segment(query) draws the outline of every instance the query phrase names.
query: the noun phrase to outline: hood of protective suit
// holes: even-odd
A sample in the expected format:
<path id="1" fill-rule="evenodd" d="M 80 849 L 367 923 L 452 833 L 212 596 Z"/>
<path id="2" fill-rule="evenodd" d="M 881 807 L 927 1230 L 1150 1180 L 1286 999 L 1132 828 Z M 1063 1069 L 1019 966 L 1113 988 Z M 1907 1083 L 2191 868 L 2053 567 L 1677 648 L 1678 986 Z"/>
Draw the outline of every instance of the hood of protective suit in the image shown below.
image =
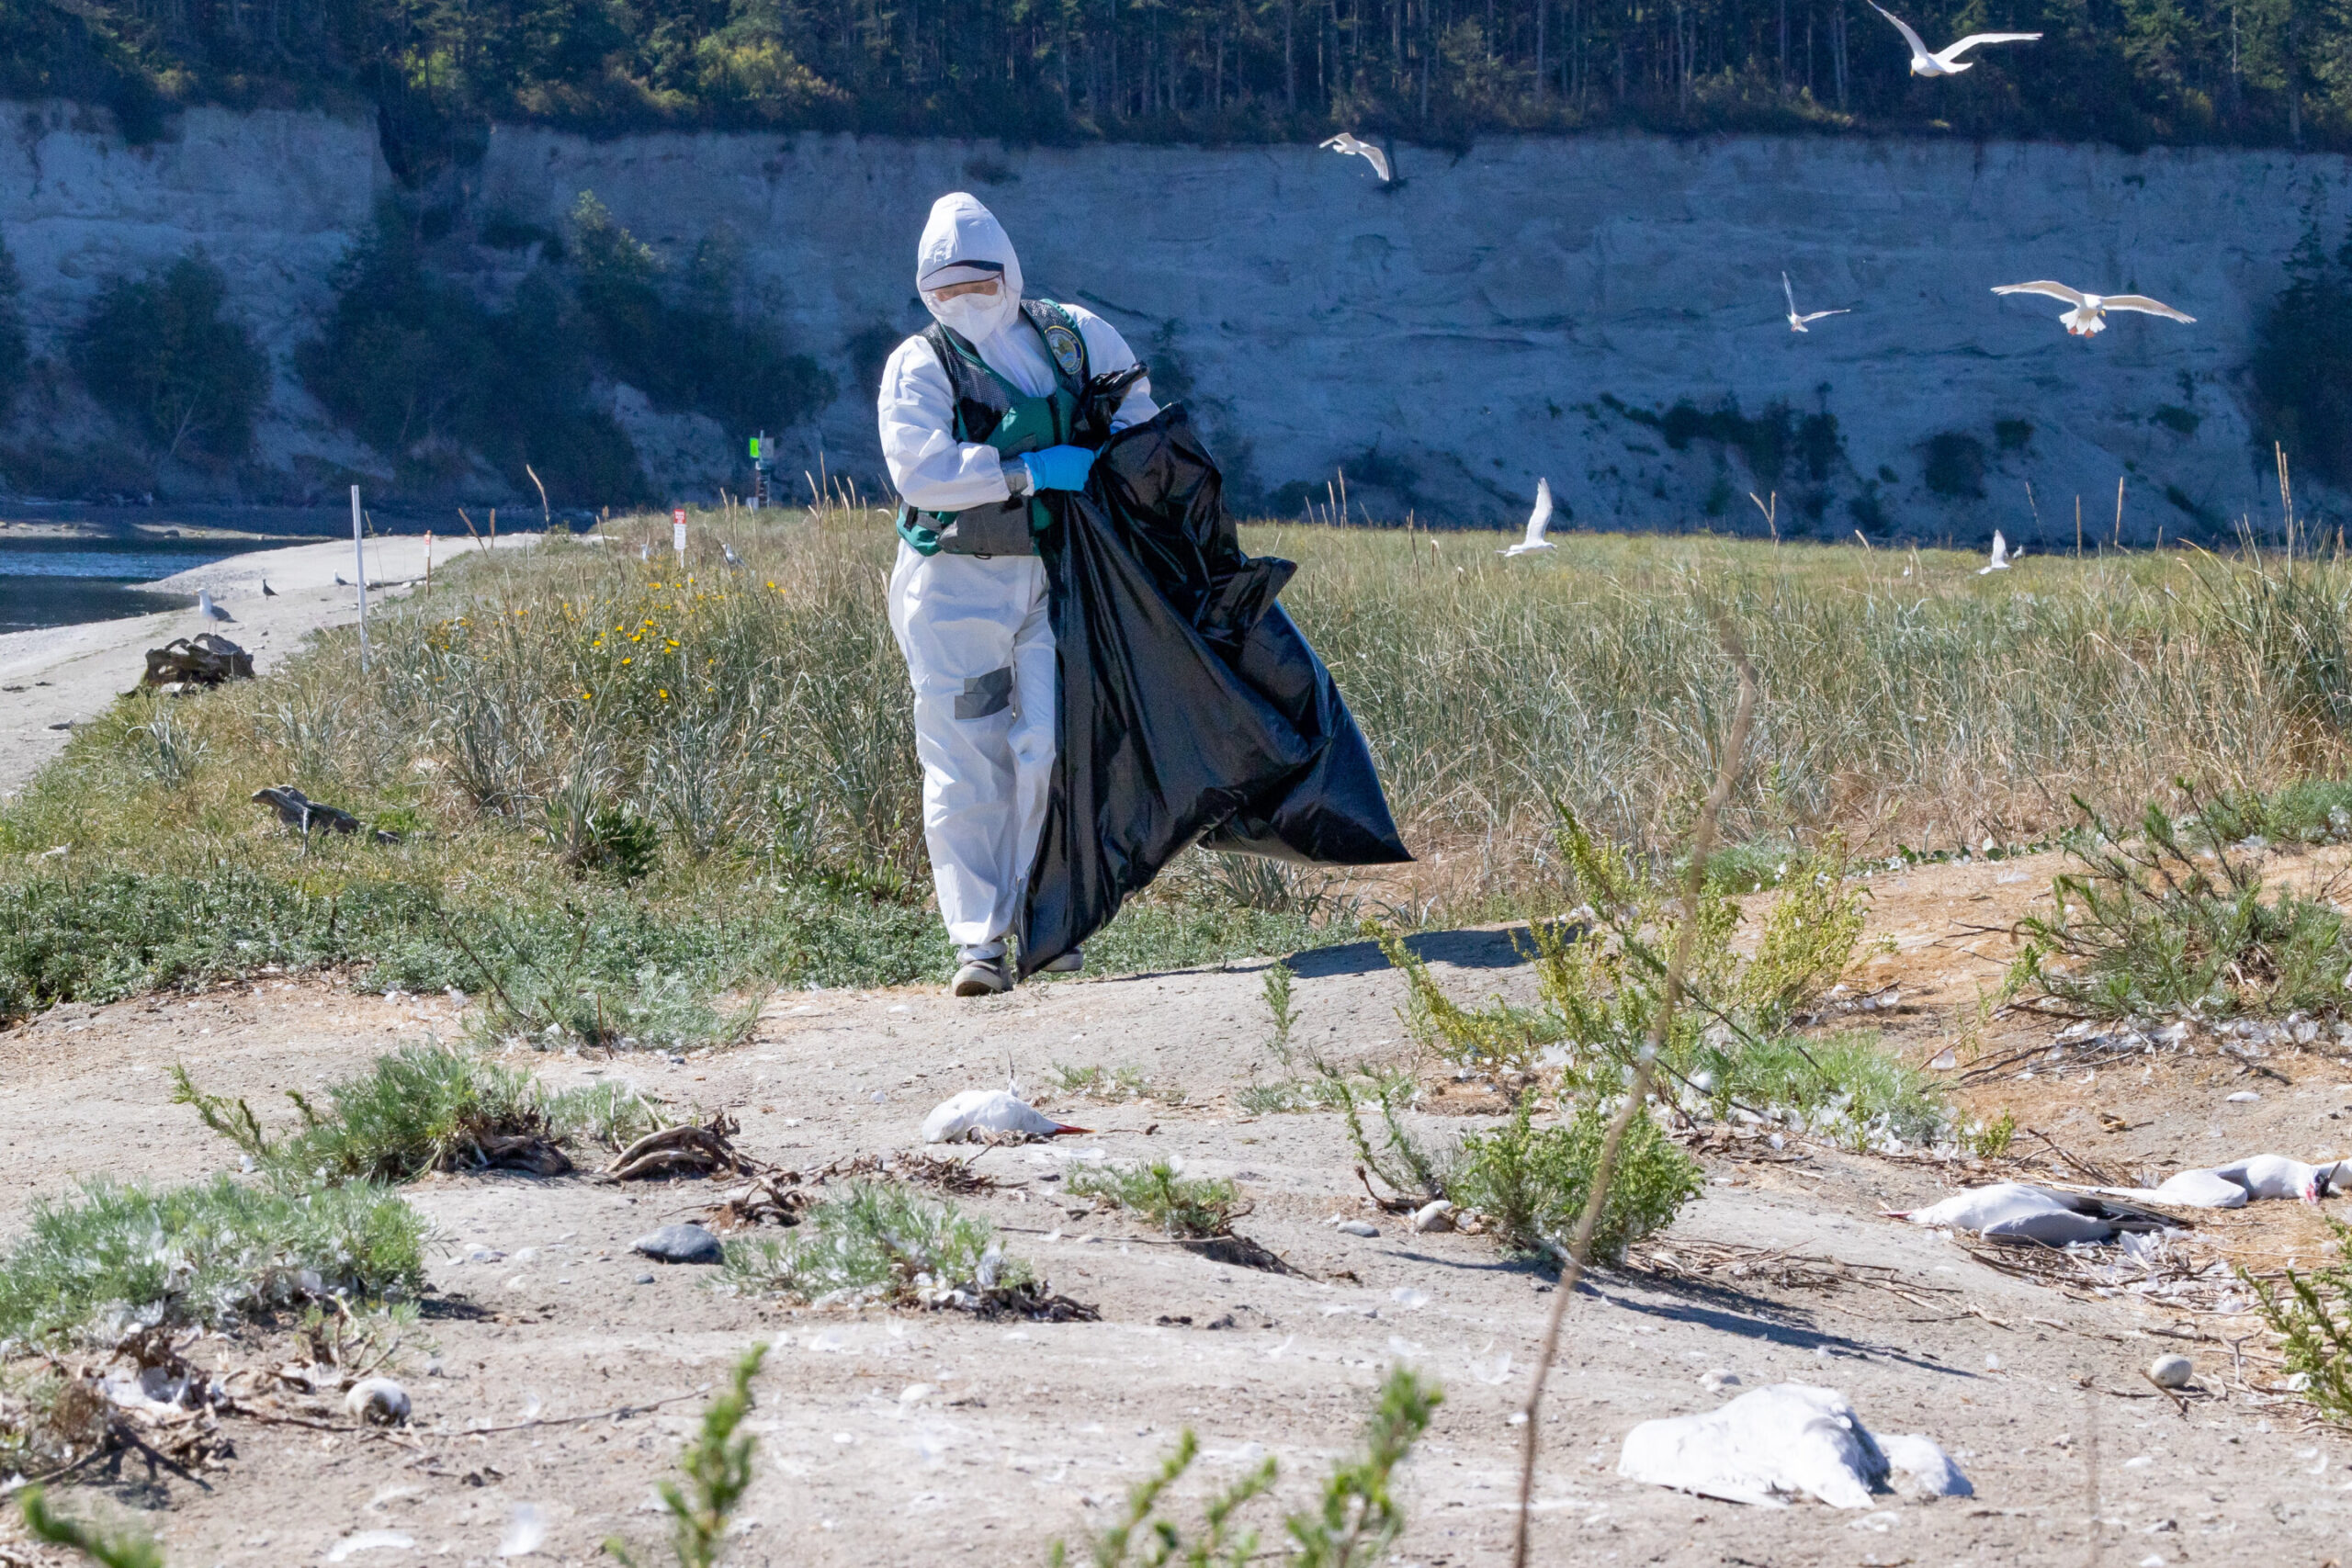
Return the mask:
<path id="1" fill-rule="evenodd" d="M 918 288 L 927 309 L 937 321 L 976 345 L 992 336 L 1015 320 L 1023 297 L 1023 275 L 1012 243 L 994 215 L 972 195 L 956 191 L 935 201 L 919 243 Z M 991 265 L 1001 269 L 1000 288 L 995 298 L 967 295 L 942 301 L 929 291 L 942 282 L 960 281 L 986 274 Z M 982 264 L 978 269 L 960 270 L 957 264 Z"/>

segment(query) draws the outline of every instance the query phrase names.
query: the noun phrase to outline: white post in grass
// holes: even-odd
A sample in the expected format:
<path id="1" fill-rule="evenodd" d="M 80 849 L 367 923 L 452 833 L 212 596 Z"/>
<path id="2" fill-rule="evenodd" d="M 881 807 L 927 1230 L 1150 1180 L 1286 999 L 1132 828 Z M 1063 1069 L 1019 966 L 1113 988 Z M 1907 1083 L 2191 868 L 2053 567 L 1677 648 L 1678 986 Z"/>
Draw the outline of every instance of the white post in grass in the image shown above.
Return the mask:
<path id="1" fill-rule="evenodd" d="M 369 660 L 366 625 L 367 607 L 366 563 L 364 554 L 360 487 L 355 484 L 350 487 L 351 507 L 359 621 L 359 638 L 363 675 L 368 671 Z"/>

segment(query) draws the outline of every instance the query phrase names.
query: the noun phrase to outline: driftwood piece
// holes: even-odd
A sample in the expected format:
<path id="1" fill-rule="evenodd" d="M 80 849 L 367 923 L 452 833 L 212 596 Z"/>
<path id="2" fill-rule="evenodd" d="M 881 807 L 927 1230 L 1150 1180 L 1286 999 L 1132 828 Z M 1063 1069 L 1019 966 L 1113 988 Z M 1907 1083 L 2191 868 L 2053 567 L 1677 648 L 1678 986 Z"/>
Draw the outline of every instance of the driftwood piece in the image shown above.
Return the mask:
<path id="1" fill-rule="evenodd" d="M 741 1175 L 752 1168 L 730 1142 L 741 1127 L 723 1111 L 715 1113 L 707 1124 L 688 1123 L 663 1129 L 639 1139 L 622 1151 L 603 1174 L 605 1179 L 616 1181 L 662 1177 L 709 1176 L 722 1169 Z"/>
<path id="2" fill-rule="evenodd" d="M 149 649 L 145 655 L 146 669 L 141 683 L 148 687 L 178 686 L 215 686 L 232 679 L 254 679 L 255 673 L 253 656 L 242 647 L 216 634 L 208 632 L 192 638 L 178 638 L 160 649 Z"/>

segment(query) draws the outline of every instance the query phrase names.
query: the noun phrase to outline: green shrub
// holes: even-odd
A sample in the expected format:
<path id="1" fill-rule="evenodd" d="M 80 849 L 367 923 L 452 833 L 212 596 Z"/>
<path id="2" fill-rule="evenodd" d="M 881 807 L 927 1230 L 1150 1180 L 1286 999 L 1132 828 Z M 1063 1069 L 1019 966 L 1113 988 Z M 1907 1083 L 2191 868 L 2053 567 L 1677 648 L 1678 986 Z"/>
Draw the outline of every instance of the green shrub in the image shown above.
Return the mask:
<path id="1" fill-rule="evenodd" d="M 301 1124 L 283 1138 L 271 1139 L 245 1101 L 204 1094 L 183 1066 L 175 1066 L 174 1103 L 192 1105 L 208 1126 L 230 1140 L 293 1191 L 315 1183 L 406 1182 L 430 1172 L 548 1163 L 540 1151 L 561 1140 L 616 1149 L 662 1124 L 650 1104 L 626 1085 L 599 1084 L 550 1094 L 534 1075 L 467 1050 L 424 1043 L 377 1058 L 369 1071 L 330 1086 L 323 1109 L 289 1090 Z"/>
<path id="2" fill-rule="evenodd" d="M 702 412 L 718 420 L 733 436 L 789 426 L 820 411 L 835 397 L 835 384 L 814 360 L 789 353 L 774 323 L 737 310 L 742 270 L 741 247 L 729 230 L 718 230 L 701 241 L 684 277 L 665 288 L 667 268 L 658 254 L 618 223 L 592 192 L 582 191 L 571 215 L 580 302 L 612 376 L 643 390 L 657 409 Z"/>
<path id="3" fill-rule="evenodd" d="M 1855 1149 L 1933 1143 L 1951 1126 L 1951 1111 L 1939 1086 L 1883 1047 L 1877 1032 L 1845 1032 L 1826 1039 L 1804 1040 L 1786 1035 L 1770 1036 L 1710 1058 L 1717 1114 L 1727 1114 L 1732 1105 L 1793 1112 L 1794 1124 L 1813 1135 Z"/>
<path id="4" fill-rule="evenodd" d="M 577 308 L 560 277 L 543 265 L 527 275 L 503 310 L 486 310 L 469 292 L 430 270 L 414 213 L 390 201 L 338 265 L 332 279 L 336 298 L 321 337 L 298 347 L 293 360 L 308 389 L 345 425 L 399 465 L 403 484 L 444 487 L 464 479 L 473 452 L 489 460 L 518 491 L 531 492 L 527 468 L 539 474 L 553 500 L 569 503 L 627 503 L 644 493 L 636 455 L 624 431 L 589 402 L 594 364 Z"/>
<path id="5" fill-rule="evenodd" d="M 1579 1100 L 1564 1123 L 1536 1127 L 1530 1100 L 1523 1100 L 1511 1120 L 1502 1127 L 1466 1137 L 1447 1186 L 1448 1197 L 1487 1216 L 1508 1246 L 1563 1254 L 1588 1199 L 1609 1119 L 1597 1096 Z M 1634 1241 L 1671 1223 L 1680 1207 L 1702 1190 L 1705 1179 L 1700 1166 L 1668 1138 L 1645 1110 L 1629 1123 L 1592 1240 L 1593 1259 L 1614 1263 Z"/>
<path id="6" fill-rule="evenodd" d="M 223 1175 L 206 1184 L 162 1190 L 103 1179 L 90 1180 L 72 1198 L 35 1198 L 21 1237 L 0 1258 L 0 1340 L 22 1342 L 107 1335 L 141 1322 L 220 1327 L 234 1319 L 332 1295 L 379 1300 L 412 1294 L 423 1284 L 425 1220 L 397 1195 L 361 1182 L 298 1194 L 244 1186 Z"/>
<path id="7" fill-rule="evenodd" d="M 2184 1013 L 2217 1016 L 2340 1011 L 2352 965 L 2352 937 L 2333 904 L 2285 888 L 2266 898 L 2262 876 L 2209 829 L 2192 829 L 2189 840 L 2160 807 L 2150 805 L 2135 839 L 2125 841 L 2085 806 L 2090 827 L 2070 842 L 2069 854 L 2082 868 L 2053 879 L 2054 912 L 2020 920 L 2027 944 L 2013 963 L 2007 984 L 2013 989 L 2029 988 L 2088 1016 L 2121 1019 Z"/>
<path id="8" fill-rule="evenodd" d="M 1175 1162 L 1162 1159 L 1120 1166 L 1072 1169 L 1066 1189 L 1073 1196 L 1100 1198 L 1140 1217 L 1175 1238 L 1207 1238 L 1228 1235 L 1236 1219 L 1248 1211 L 1231 1182 L 1222 1179 L 1183 1177 Z"/>
<path id="9" fill-rule="evenodd" d="M 27 1529 L 36 1540 L 71 1549 L 106 1568 L 164 1568 L 165 1559 L 160 1547 L 150 1536 L 130 1528 L 115 1532 L 55 1512 L 49 1506 L 45 1488 L 36 1485 L 26 1488 L 18 1499 Z"/>
<path id="10" fill-rule="evenodd" d="M 1326 1102 L 1340 1109 L 1351 1143 L 1362 1166 L 1396 1191 L 1431 1200 L 1446 1195 L 1458 1149 L 1426 1145 L 1403 1123 L 1402 1110 L 1419 1092 L 1409 1073 L 1364 1073 L 1360 1078 L 1322 1064 L 1316 1081 Z M 1366 1130 L 1363 1118 L 1364 1101 L 1368 1099 L 1379 1112 L 1380 1139 L 1376 1143 Z"/>
<path id="11" fill-rule="evenodd" d="M 1034 1279 L 1026 1263 L 1003 1256 L 992 1227 L 943 1201 L 931 1201 L 888 1183 L 857 1182 L 844 1195 L 810 1208 L 788 1239 L 743 1238 L 726 1245 L 726 1278 L 743 1292 L 808 1303 L 844 1293 L 897 1303 L 937 1299 L 958 1291 L 978 1297 L 1017 1290 Z"/>
<path id="12" fill-rule="evenodd" d="M 96 399 L 166 456 L 178 456 L 185 446 L 222 460 L 242 459 L 251 448 L 254 420 L 268 394 L 269 366 L 245 326 L 223 314 L 228 285 L 220 269 L 197 251 L 141 280 L 118 278 L 104 286 L 73 340 L 74 366 Z"/>
<path id="13" fill-rule="evenodd" d="M 2339 1261 L 2304 1272 L 2288 1267 L 2276 1283 L 2252 1275 L 2241 1265 L 2235 1269 L 2241 1281 L 2249 1287 L 2267 1325 L 2280 1339 L 2285 1371 L 2300 1382 L 2300 1392 L 2324 1419 L 2338 1425 L 2352 1424 L 2352 1269 L 2341 1257 L 2352 1244 L 2352 1228 L 2329 1216 L 2326 1220 Z"/>

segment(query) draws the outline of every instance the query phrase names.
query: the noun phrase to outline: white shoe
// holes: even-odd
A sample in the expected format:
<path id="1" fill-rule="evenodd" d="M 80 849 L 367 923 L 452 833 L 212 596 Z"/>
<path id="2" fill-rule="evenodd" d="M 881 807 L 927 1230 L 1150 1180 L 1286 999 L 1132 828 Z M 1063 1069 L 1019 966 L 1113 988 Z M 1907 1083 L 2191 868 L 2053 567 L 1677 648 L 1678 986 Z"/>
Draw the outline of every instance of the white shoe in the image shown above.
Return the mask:
<path id="1" fill-rule="evenodd" d="M 1002 994 L 1011 990 L 1013 985 L 1012 975 L 1001 955 L 997 957 L 967 959 L 959 965 L 951 987 L 951 994 L 958 998 L 984 997 Z"/>
<path id="2" fill-rule="evenodd" d="M 1039 972 L 1046 974 L 1075 974 L 1083 971 L 1084 958 L 1081 949 L 1074 948 L 1045 964 Z"/>

